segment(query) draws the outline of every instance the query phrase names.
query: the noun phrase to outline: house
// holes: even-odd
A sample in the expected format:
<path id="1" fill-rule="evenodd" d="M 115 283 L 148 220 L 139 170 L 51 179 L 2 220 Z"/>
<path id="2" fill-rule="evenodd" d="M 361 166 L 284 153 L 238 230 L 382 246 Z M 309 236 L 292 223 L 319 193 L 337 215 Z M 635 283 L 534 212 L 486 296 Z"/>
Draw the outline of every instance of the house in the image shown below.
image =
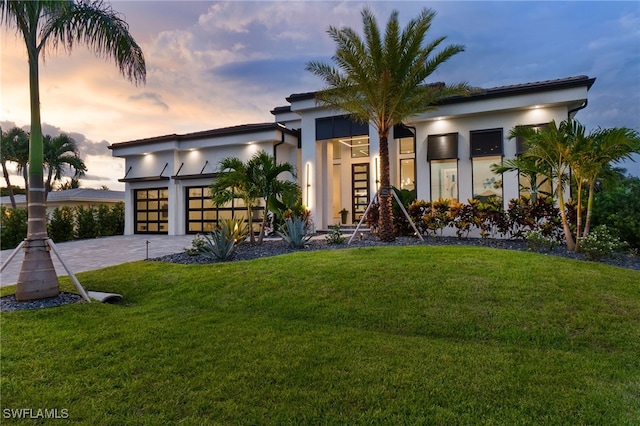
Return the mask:
<path id="1" fill-rule="evenodd" d="M 73 207 L 79 206 L 96 208 L 100 205 L 112 206 L 120 202 L 124 202 L 124 191 L 103 190 L 84 188 L 77 188 L 60 191 L 53 191 L 48 193 L 47 200 L 47 207 L 46 211 L 49 216 L 56 208 L 60 208 L 64 206 Z M 26 196 L 21 194 L 14 196 L 17 208 L 27 208 Z M 0 198 L 0 204 L 11 209 L 11 203 L 9 195 Z"/>
<path id="2" fill-rule="evenodd" d="M 126 175 L 120 181 L 125 182 L 126 233 L 163 233 L 178 235 L 211 230 L 218 219 L 247 215 L 240 199 L 226 206 L 216 207 L 211 203 L 208 187 L 216 175 L 219 161 L 231 155 L 246 160 L 259 150 L 266 150 L 280 162 L 287 161 L 297 166 L 297 180 L 302 190 L 303 203 L 311 210 L 316 229 L 324 229 L 340 221 L 340 210 L 348 209 L 351 222 L 358 222 L 379 187 L 379 139 L 374 127 L 353 121 L 348 115 L 331 110 L 316 102 L 315 92 L 290 95 L 287 99 L 288 105 L 273 108 L 274 122 L 244 125 L 180 135 L 175 134 L 117 143 L 110 146 L 113 156 L 125 158 Z M 489 88 L 466 97 L 452 97 L 441 102 L 436 110 L 420 114 L 395 127 L 390 138 L 390 161 L 391 183 L 397 188 L 415 190 L 418 199 L 452 198 L 460 200 L 497 195 L 505 203 L 521 194 L 518 173 L 495 176 L 489 167 L 505 158 L 512 158 L 523 152 L 521 141 L 508 139 L 509 131 L 519 125 L 535 126 L 572 117 L 587 105 L 587 94 L 595 79 L 583 75 L 560 79 Z M 262 212 L 256 211 L 254 220 L 258 220 Z"/>

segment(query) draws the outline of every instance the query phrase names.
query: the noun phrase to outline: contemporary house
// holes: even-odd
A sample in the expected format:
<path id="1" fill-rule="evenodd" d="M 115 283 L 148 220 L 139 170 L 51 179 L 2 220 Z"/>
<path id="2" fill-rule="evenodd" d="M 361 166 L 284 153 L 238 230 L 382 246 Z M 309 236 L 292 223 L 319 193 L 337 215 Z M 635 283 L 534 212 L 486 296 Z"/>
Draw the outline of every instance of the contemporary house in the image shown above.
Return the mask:
<path id="1" fill-rule="evenodd" d="M 175 134 L 117 143 L 110 146 L 113 156 L 125 158 L 126 175 L 119 181 L 125 182 L 126 233 L 163 233 L 179 235 L 210 230 L 218 219 L 247 215 L 240 199 L 222 208 L 211 204 L 208 187 L 219 171 L 217 167 L 221 159 L 232 156 L 247 160 L 257 151 L 266 150 L 279 162 L 286 161 L 298 166 L 297 181 L 302 189 L 303 203 L 311 210 L 316 229 L 325 229 L 340 221 L 340 210 L 348 209 L 351 221 L 358 222 L 379 187 L 379 139 L 374 127 L 354 121 L 346 114 L 331 110 L 318 103 L 312 93 L 293 94 L 286 99 L 289 105 L 277 107 L 271 111 L 275 118 L 273 123 L 251 124 L 179 135 Z M 391 183 L 397 188 L 415 190 L 419 199 L 453 198 L 462 201 L 496 195 L 506 202 L 521 195 L 518 173 L 495 176 L 490 169 L 490 165 L 521 154 L 524 148 L 521 141 L 508 139 L 509 132 L 516 126 L 536 126 L 572 117 L 587 105 L 587 94 L 596 79 L 583 76 L 483 89 L 470 96 L 449 98 L 440 103 L 437 110 L 418 115 L 395 127 L 390 138 Z M 255 220 L 259 220 L 261 212 L 257 210 Z"/>

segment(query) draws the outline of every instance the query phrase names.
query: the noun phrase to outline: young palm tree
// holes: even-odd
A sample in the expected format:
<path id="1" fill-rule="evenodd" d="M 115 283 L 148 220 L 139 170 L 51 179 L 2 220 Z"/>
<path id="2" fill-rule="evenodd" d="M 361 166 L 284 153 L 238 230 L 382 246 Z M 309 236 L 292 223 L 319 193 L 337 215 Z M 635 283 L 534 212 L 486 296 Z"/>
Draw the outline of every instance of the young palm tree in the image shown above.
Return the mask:
<path id="1" fill-rule="evenodd" d="M 333 59 L 337 67 L 314 61 L 307 64 L 306 69 L 323 79 L 328 87 L 317 94 L 318 100 L 335 109 L 349 112 L 355 120 L 371 124 L 376 128 L 380 142 L 380 240 L 391 241 L 395 239 L 392 218 L 391 189 L 390 183 L 388 137 L 393 126 L 416 114 L 435 109 L 439 100 L 450 96 L 469 94 L 470 88 L 464 83 L 449 86 L 444 84 L 422 84 L 442 64 L 465 48 L 461 45 L 449 45 L 436 52 L 445 37 L 440 37 L 426 44 L 425 38 L 435 15 L 434 11 L 426 8 L 401 31 L 398 20 L 398 11 L 392 11 L 383 38 L 372 12 L 365 7 L 362 12 L 364 40 L 351 28 L 340 29 L 330 26 L 328 33 L 338 46 Z"/>
<path id="2" fill-rule="evenodd" d="M 531 202 L 535 203 L 539 194 L 552 195 L 542 190 L 545 184 L 549 181 L 548 177 L 549 173 L 547 169 L 536 159 L 530 156 L 524 154 L 512 159 L 508 159 L 499 164 L 493 164 L 491 167 L 492 173 L 500 175 L 509 172 L 516 172 L 525 177 L 529 185 L 528 188 L 531 195 Z"/>
<path id="3" fill-rule="evenodd" d="M 69 167 L 74 170 L 74 177 L 82 176 L 87 169 L 83 160 L 79 157 L 78 148 L 74 139 L 65 134 L 52 138 L 48 135 L 44 137 L 43 143 L 43 152 L 44 162 L 47 172 L 47 176 L 45 184 L 45 200 L 52 189 L 52 182 L 58 181 L 62 178 L 65 166 Z"/>
<path id="4" fill-rule="evenodd" d="M 546 127 L 536 130 L 523 127 L 516 127 L 510 134 L 515 137 L 522 136 L 528 149 L 526 155 L 537 160 L 542 167 L 547 170 L 549 180 L 555 181 L 556 187 L 555 194 L 557 198 L 561 216 L 565 238 L 568 250 L 575 250 L 575 242 L 568 221 L 565 208 L 564 187 L 569 177 L 571 157 L 574 150 L 575 136 L 579 131 L 579 124 L 572 119 L 562 121 L 559 126 L 552 120 Z"/>
<path id="5" fill-rule="evenodd" d="M 142 51 L 129 32 L 127 23 L 107 4 L 100 2 L 82 1 L 78 3 L 71 1 L 44 1 L 34 0 L 22 1 L 0 0 L 0 23 L 16 30 L 24 41 L 28 57 L 29 71 L 31 121 L 29 151 L 28 231 L 25 243 L 25 254 L 16 289 L 16 299 L 22 301 L 56 296 L 59 292 L 59 285 L 47 245 L 45 193 L 43 174 L 43 140 L 40 111 L 39 67 L 41 54 L 46 49 L 55 49 L 61 46 L 69 52 L 76 43 L 84 43 L 98 55 L 113 59 L 124 77 L 136 83 L 145 81 L 146 69 Z"/>
<path id="6" fill-rule="evenodd" d="M 593 206 L 593 197 L 597 181 L 612 170 L 613 164 L 625 159 L 632 159 L 632 154 L 640 152 L 640 135 L 637 131 L 626 128 L 611 128 L 609 129 L 599 129 L 591 133 L 584 139 L 583 144 L 574 155 L 574 162 L 572 166 L 575 178 L 588 186 L 588 198 L 585 224 L 582 237 L 586 237 L 589 233 Z M 576 235 L 580 235 L 580 227 Z"/>
<path id="7" fill-rule="evenodd" d="M 256 200 L 260 197 L 260 193 L 257 187 L 254 183 L 251 177 L 252 171 L 248 169 L 248 165 L 242 162 L 239 158 L 233 157 L 226 157 L 219 163 L 220 174 L 211 185 L 210 188 L 213 203 L 218 206 L 226 204 L 237 198 L 242 199 L 247 209 L 247 218 L 249 229 L 250 242 L 255 244 L 255 237 L 252 226 L 253 210 L 256 204 Z"/>
<path id="8" fill-rule="evenodd" d="M 24 131 L 16 126 L 7 132 L 0 131 L 1 138 L 0 141 L 0 153 L 3 176 L 6 182 L 12 208 L 16 208 L 15 198 L 8 171 L 6 164 L 9 161 L 17 163 L 20 170 L 27 170 L 26 165 L 28 161 L 28 151 L 29 135 Z M 27 183 L 25 179 L 25 189 Z M 23 166 L 25 167 L 22 169 L 19 167 Z M 26 172 L 25 177 L 26 180 Z"/>
<path id="9" fill-rule="evenodd" d="M 280 174 L 285 173 L 290 173 L 294 178 L 296 173 L 294 166 L 287 162 L 276 164 L 275 158 L 264 151 L 260 151 L 254 155 L 248 163 L 248 168 L 251 179 L 264 200 L 265 204 L 258 242 L 262 243 L 265 232 L 266 219 L 270 210 L 275 210 L 278 201 L 278 197 L 288 194 L 299 193 L 299 188 L 297 184 L 293 182 L 279 179 Z"/>

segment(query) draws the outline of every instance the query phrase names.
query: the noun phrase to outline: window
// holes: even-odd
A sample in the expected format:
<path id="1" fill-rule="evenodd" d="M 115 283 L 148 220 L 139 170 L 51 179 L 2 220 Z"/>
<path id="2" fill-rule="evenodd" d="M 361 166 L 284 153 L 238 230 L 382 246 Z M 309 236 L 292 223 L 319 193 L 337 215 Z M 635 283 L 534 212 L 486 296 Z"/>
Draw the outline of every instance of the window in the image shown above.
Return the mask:
<path id="1" fill-rule="evenodd" d="M 431 199 L 433 200 L 441 198 L 458 200 L 458 133 L 450 133 L 439 135 L 429 135 L 427 141 L 427 159 L 430 165 L 431 189 Z"/>
<path id="2" fill-rule="evenodd" d="M 397 140 L 399 152 L 398 156 L 399 160 L 399 175 L 400 189 L 415 190 L 416 188 L 415 181 L 416 177 L 415 164 L 415 137 L 411 136 L 412 137 L 404 137 Z"/>
<path id="3" fill-rule="evenodd" d="M 222 206 L 215 206 L 211 199 L 210 190 L 208 186 L 199 186 L 186 188 L 187 197 L 186 198 L 187 208 L 186 233 L 211 232 L 220 220 L 244 217 L 246 221 L 247 212 L 245 202 L 241 199 L 235 199 L 231 202 Z M 253 210 L 254 216 L 253 221 L 254 231 L 258 231 L 262 215 L 263 207 L 256 206 Z"/>
<path id="4" fill-rule="evenodd" d="M 530 197 L 532 193 L 532 182 L 533 176 L 529 176 L 520 172 L 518 173 L 519 183 L 519 197 Z M 536 178 L 535 189 L 538 195 L 549 196 L 552 192 L 551 183 L 547 177 L 539 174 Z M 523 154 L 527 151 L 525 140 L 521 137 L 516 137 L 516 154 L 519 156 Z M 528 127 L 538 131 L 548 126 L 548 123 L 519 126 L 517 127 Z"/>
<path id="5" fill-rule="evenodd" d="M 503 129 L 496 129 L 480 130 L 470 132 L 470 140 L 473 175 L 473 198 L 483 201 L 492 196 L 496 196 L 502 198 L 502 175 L 496 175 L 490 170 L 493 164 L 501 163 L 503 150 Z"/>
<path id="6" fill-rule="evenodd" d="M 135 233 L 168 233 L 168 188 L 160 188 L 158 189 L 143 189 L 135 190 L 134 196 L 136 209 L 135 212 Z"/>
<path id="7" fill-rule="evenodd" d="M 400 159 L 400 189 L 415 190 L 415 159 Z"/>

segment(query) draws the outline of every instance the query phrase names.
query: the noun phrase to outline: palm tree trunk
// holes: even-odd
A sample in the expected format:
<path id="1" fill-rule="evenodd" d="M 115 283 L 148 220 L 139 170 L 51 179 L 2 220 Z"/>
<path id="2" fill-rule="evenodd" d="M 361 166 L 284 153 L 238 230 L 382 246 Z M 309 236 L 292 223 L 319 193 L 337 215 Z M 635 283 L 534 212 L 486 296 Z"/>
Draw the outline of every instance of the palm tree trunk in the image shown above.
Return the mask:
<path id="1" fill-rule="evenodd" d="M 576 230 L 575 251 L 579 251 L 580 237 L 582 226 L 582 187 L 583 183 L 580 177 L 577 186 L 577 195 L 576 218 Z"/>
<path id="2" fill-rule="evenodd" d="M 381 170 L 379 198 L 380 202 L 379 237 L 381 241 L 388 242 L 395 240 L 395 233 L 393 227 L 392 204 L 390 178 L 388 139 L 388 131 L 379 134 L 380 144 L 380 172 Z"/>
<path id="3" fill-rule="evenodd" d="M 592 216 L 593 198 L 595 183 L 595 179 L 593 179 L 589 186 L 589 193 L 588 197 L 587 210 L 585 224 L 583 233 L 583 237 L 589 236 L 591 219 Z"/>
<path id="4" fill-rule="evenodd" d="M 568 251 L 575 251 L 575 244 L 569 225 L 565 209 L 565 205 L 563 191 L 562 187 L 563 185 L 562 178 L 562 174 L 559 174 L 558 179 L 558 188 L 557 192 L 561 218 L 567 246 Z"/>
<path id="5" fill-rule="evenodd" d="M 59 292 L 59 285 L 57 275 L 51 257 L 47 241 L 48 237 L 47 233 L 45 191 L 43 179 L 43 142 L 40 113 L 38 69 L 38 52 L 32 48 L 28 48 L 30 81 L 31 121 L 31 130 L 29 148 L 29 156 L 28 215 L 28 222 L 27 237 L 24 247 L 24 258 L 18 280 L 15 297 L 19 301 L 34 300 L 58 296 Z"/>
<path id="6" fill-rule="evenodd" d="M 15 197 L 12 186 L 11 187 L 10 179 L 6 165 L 6 161 L 3 159 L 1 163 L 3 174 L 3 176 L 7 184 L 7 189 L 11 204 L 13 209 L 16 209 L 16 204 Z"/>
<path id="7" fill-rule="evenodd" d="M 252 244 L 256 243 L 255 242 L 255 236 L 253 230 L 252 211 L 252 207 L 249 201 L 245 199 L 245 202 L 247 205 L 248 218 L 247 219 L 250 242 Z"/>

